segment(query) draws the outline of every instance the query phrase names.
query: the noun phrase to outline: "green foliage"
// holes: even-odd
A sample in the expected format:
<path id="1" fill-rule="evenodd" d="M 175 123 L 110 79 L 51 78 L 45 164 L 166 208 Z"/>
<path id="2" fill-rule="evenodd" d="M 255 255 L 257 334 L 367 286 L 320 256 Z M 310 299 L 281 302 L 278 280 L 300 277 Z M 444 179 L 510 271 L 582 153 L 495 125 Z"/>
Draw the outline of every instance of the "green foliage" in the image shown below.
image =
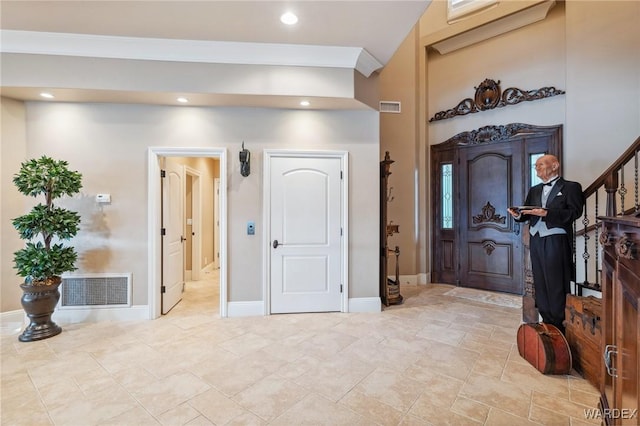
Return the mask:
<path id="1" fill-rule="evenodd" d="M 54 199 L 59 198 L 64 195 L 73 195 L 79 192 L 81 188 L 81 173 L 68 170 L 68 162 L 64 161 L 57 161 L 45 156 L 38 159 L 33 159 L 21 164 L 21 169 L 14 177 L 13 182 L 21 193 L 25 195 L 35 197 L 44 193 L 47 199 Z"/>
<path id="2" fill-rule="evenodd" d="M 73 247 L 65 247 L 60 243 L 52 245 L 52 239 L 69 240 L 78 233 L 80 221 L 80 216 L 75 212 L 54 206 L 53 201 L 65 195 L 70 196 L 78 193 L 81 187 L 81 173 L 69 170 L 67 161 L 57 161 L 44 156 L 38 159 L 33 159 L 21 164 L 21 169 L 14 177 L 13 182 L 22 194 L 35 197 L 39 195 L 45 195 L 45 204 L 38 204 L 29 213 L 14 219 L 12 222 L 19 234 L 21 239 L 28 240 L 25 248 L 14 253 L 15 268 L 20 276 L 24 277 L 27 284 L 36 284 L 54 276 L 77 269 L 74 265 L 78 257 Z M 35 243 L 30 241 L 37 238 L 42 240 Z"/>
<path id="3" fill-rule="evenodd" d="M 68 271 L 77 270 L 74 265 L 78 255 L 72 247 L 63 247 L 62 244 L 54 244 L 48 251 L 39 240 L 37 243 L 28 242 L 25 248 L 15 252 L 15 263 L 19 275 L 25 277 L 25 283 L 30 284 L 41 281 L 45 281 L 47 277 L 56 276 Z"/>

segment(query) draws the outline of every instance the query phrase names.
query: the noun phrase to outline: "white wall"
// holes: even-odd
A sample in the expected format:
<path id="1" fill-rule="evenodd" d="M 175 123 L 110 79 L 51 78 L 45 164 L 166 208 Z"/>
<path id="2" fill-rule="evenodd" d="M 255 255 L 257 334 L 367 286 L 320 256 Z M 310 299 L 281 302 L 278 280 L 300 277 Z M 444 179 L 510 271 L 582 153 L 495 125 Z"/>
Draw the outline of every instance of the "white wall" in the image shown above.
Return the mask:
<path id="1" fill-rule="evenodd" d="M 82 196 L 65 202 L 66 206 L 80 212 L 82 217 L 81 231 L 73 241 L 79 252 L 78 272 L 133 272 L 133 305 L 143 305 L 147 303 L 147 151 L 147 147 L 220 147 L 228 149 L 228 292 L 230 301 L 262 301 L 262 150 L 267 149 L 283 149 L 347 150 L 350 154 L 350 263 L 350 297 L 378 297 L 378 178 L 379 120 L 376 111 L 311 111 L 246 108 L 205 108 L 107 104 L 72 104 L 31 102 L 26 104 L 27 158 L 45 154 L 68 161 L 71 168 L 83 173 Z M 243 141 L 252 154 L 251 175 L 245 178 L 240 175 L 238 155 Z M 112 204 L 99 206 L 94 201 L 95 193 L 111 193 Z M 246 236 L 246 223 L 249 219 L 256 222 L 256 236 Z M 19 301 L 7 301 L 2 310 L 19 309 Z M 9 201 L 2 198 L 3 207 Z M 2 258 L 3 272 L 6 260 Z"/>
<path id="2" fill-rule="evenodd" d="M 382 117 L 381 151 L 390 150 L 398 164 L 410 164 L 430 156 L 429 146 L 440 143 L 460 132 L 473 130 L 483 126 L 520 122 L 541 125 L 563 124 L 564 159 L 564 176 L 588 186 L 640 136 L 640 1 L 591 1 L 571 0 L 556 3 L 544 20 L 444 55 L 426 48 L 431 44 L 456 34 L 456 28 L 463 31 L 509 14 L 536 1 L 500 2 L 497 7 L 451 25 L 446 23 L 446 0 L 435 0 L 417 24 L 419 43 L 409 36 L 380 75 L 384 99 L 406 99 L 407 82 L 415 81 L 417 93 L 424 97 L 412 112 L 410 101 L 404 117 Z M 475 88 L 486 78 L 500 80 L 502 89 L 516 87 L 525 90 L 535 90 L 545 86 L 552 86 L 567 92 L 559 96 L 429 123 L 435 113 L 452 108 L 465 98 L 473 98 Z M 430 235 L 424 240 L 420 237 L 414 245 L 404 238 L 400 247 L 404 257 L 418 252 L 420 273 L 430 272 Z M 426 218 L 426 224 L 421 223 L 417 234 L 429 233 L 431 194 L 429 172 L 424 179 L 425 190 L 419 191 L 419 205 L 427 205 L 427 212 L 420 212 L 419 219 Z M 415 178 L 405 172 L 393 175 L 395 185 L 405 188 L 416 188 Z M 397 215 L 401 231 L 412 228 L 415 219 L 406 215 Z M 402 264 L 401 273 L 414 273 L 407 264 Z M 414 57 L 402 52 L 415 46 Z M 422 135 L 422 126 L 426 127 L 426 136 Z M 404 130 L 398 130 L 401 119 Z M 415 123 L 410 120 L 415 112 Z"/>
<path id="3" fill-rule="evenodd" d="M 20 298 L 23 292 L 18 285 L 24 281 L 15 274 L 13 267 L 13 253 L 24 246 L 12 224 L 12 219 L 24 214 L 27 208 L 27 201 L 17 190 L 12 182 L 13 175 L 18 172 L 21 162 L 25 160 L 26 140 L 25 112 L 24 103 L 3 98 L 1 105 L 0 178 L 0 257 L 1 264 L 0 273 L 0 298 L 1 302 L 0 313 L 20 306 Z"/>
<path id="4" fill-rule="evenodd" d="M 566 65 L 567 79 L 566 134 L 565 147 L 567 172 L 587 186 L 626 150 L 640 135 L 640 1 L 566 1 Z M 626 202 L 628 207 L 633 203 Z"/>
<path id="5" fill-rule="evenodd" d="M 475 89 L 484 79 L 489 78 L 500 82 L 502 90 L 513 87 L 531 91 L 550 85 L 565 91 L 566 83 L 564 37 L 564 17 L 560 7 L 555 7 L 545 20 L 474 45 L 443 55 L 430 50 L 428 54 L 428 120 L 437 112 L 453 108 L 465 98 L 474 98 Z M 428 124 L 430 145 L 442 142 L 458 133 L 489 125 L 499 125 L 517 122 L 540 125 L 553 125 L 565 123 L 565 95 L 529 102 L 525 102 L 512 106 L 432 122 Z"/>

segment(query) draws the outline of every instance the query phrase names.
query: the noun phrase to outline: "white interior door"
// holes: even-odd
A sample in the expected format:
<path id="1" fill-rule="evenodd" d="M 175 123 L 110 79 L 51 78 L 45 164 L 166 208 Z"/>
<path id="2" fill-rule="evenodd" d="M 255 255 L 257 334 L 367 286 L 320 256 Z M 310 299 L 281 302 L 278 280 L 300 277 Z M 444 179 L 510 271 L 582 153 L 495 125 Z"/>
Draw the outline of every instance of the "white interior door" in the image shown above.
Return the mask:
<path id="1" fill-rule="evenodd" d="M 184 236 L 183 232 L 184 216 L 184 168 L 179 164 L 168 157 L 165 161 L 166 165 L 162 186 L 163 199 L 162 203 L 163 209 L 162 224 L 164 235 L 162 240 L 163 254 L 161 313 L 166 314 L 181 300 L 184 286 Z"/>
<path id="2" fill-rule="evenodd" d="M 341 284 L 342 234 L 341 213 L 342 191 L 341 158 L 330 158 L 271 157 L 270 166 L 270 234 L 271 244 L 270 307 L 271 313 L 313 312 L 340 311 L 342 306 Z"/>

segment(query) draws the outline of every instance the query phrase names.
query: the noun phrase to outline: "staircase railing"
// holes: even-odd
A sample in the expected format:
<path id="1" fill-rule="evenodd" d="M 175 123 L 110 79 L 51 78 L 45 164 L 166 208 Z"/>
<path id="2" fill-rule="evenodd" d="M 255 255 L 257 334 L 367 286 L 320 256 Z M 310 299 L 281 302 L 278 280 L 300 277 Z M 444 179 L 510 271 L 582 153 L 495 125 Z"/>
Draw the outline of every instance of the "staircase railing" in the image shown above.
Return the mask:
<path id="1" fill-rule="evenodd" d="M 599 240 L 601 224 L 598 216 L 612 216 L 633 214 L 640 215 L 639 188 L 640 136 L 615 162 L 590 185 L 583 191 L 586 201 L 583 218 L 574 224 L 576 237 L 574 243 L 574 249 L 577 271 L 575 291 L 576 295 L 582 295 L 585 288 L 594 291 L 601 291 L 600 277 L 602 248 Z M 581 249 L 583 266 L 581 267 L 579 258 Z M 627 196 L 633 196 L 630 203 Z M 620 209 L 618 211 L 618 200 Z"/>

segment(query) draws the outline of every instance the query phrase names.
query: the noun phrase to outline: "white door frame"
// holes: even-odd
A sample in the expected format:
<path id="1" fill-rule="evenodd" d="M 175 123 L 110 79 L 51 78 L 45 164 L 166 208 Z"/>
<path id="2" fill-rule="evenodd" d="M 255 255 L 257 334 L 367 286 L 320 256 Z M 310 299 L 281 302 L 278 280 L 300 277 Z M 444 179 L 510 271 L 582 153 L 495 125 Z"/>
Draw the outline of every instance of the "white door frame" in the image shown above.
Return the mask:
<path id="1" fill-rule="evenodd" d="M 270 213 L 271 187 L 270 179 L 271 165 L 271 159 L 275 157 L 300 158 L 337 158 L 341 160 L 341 167 L 343 171 L 343 179 L 341 199 L 341 217 L 343 232 L 343 237 L 341 241 L 341 268 L 343 288 L 341 312 L 349 312 L 348 249 L 349 245 L 348 238 L 349 234 L 348 227 L 348 190 L 349 186 L 348 157 L 348 151 L 322 151 L 300 150 L 284 150 L 268 149 L 264 150 L 263 179 L 263 226 L 265 231 L 263 235 L 263 279 L 264 315 L 270 315 L 271 289 L 270 281 L 271 273 L 271 217 Z"/>
<path id="2" fill-rule="evenodd" d="M 220 178 L 214 178 L 214 221 L 213 225 L 214 233 L 214 250 L 212 262 L 215 269 L 219 269 L 220 261 L 219 255 L 220 251 L 220 239 L 218 238 L 220 231 L 219 223 L 220 219 L 220 209 L 219 198 Z"/>
<path id="3" fill-rule="evenodd" d="M 160 236 L 161 220 L 161 191 L 159 157 L 209 157 L 219 159 L 220 167 L 220 254 L 220 317 L 227 317 L 227 234 L 226 230 L 227 218 L 227 148 L 148 147 L 148 175 L 147 179 L 148 187 L 148 295 L 149 319 L 155 319 L 161 316 L 161 240 Z"/>
<path id="4" fill-rule="evenodd" d="M 201 188 L 201 172 L 188 166 L 185 166 L 185 175 L 190 175 L 192 178 L 192 207 L 192 233 L 191 237 L 192 247 L 192 261 L 190 266 L 191 268 L 191 280 L 196 281 L 200 279 L 200 272 L 202 268 L 201 264 L 202 242 L 201 233 L 202 227 L 201 216 L 201 199 L 202 195 Z"/>

